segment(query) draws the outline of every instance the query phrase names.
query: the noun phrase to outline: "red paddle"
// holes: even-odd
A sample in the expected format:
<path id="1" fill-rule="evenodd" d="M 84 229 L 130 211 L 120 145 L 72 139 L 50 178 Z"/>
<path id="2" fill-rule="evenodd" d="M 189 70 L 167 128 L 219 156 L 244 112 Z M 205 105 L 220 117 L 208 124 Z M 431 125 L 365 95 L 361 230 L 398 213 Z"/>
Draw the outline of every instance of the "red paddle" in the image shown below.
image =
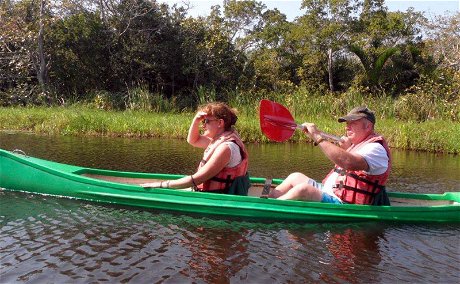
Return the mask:
<path id="1" fill-rule="evenodd" d="M 291 138 L 294 133 L 296 129 L 303 129 L 302 125 L 297 124 L 291 114 L 287 108 L 280 104 L 269 100 L 261 100 L 260 103 L 259 112 L 260 124 L 262 132 L 270 139 L 279 142 L 283 142 Z M 322 138 L 333 140 L 337 142 L 343 140 L 339 137 L 325 133 L 321 133 Z"/>

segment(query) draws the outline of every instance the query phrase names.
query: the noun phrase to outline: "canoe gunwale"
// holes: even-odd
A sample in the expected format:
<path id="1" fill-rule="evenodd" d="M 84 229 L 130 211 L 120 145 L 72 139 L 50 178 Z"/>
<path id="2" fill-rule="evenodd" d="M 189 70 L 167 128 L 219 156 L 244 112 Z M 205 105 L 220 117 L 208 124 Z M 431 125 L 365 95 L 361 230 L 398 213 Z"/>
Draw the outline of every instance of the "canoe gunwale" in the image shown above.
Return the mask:
<path id="1" fill-rule="evenodd" d="M 195 192 L 162 188 L 156 189 L 145 189 L 135 184 L 126 184 L 98 179 L 84 175 L 98 174 L 98 175 L 135 178 L 175 179 L 184 176 L 175 174 L 160 174 L 125 172 L 79 167 L 11 153 L 0 149 L 0 163 L 7 163 L 6 158 L 40 172 L 38 175 L 48 174 L 69 183 L 74 183 L 74 191 L 69 194 L 55 194 L 59 196 L 65 196 L 78 199 L 154 208 L 194 213 L 208 213 L 214 215 L 224 215 L 238 217 L 268 218 L 272 216 L 274 220 L 305 221 L 319 220 L 334 221 L 407 221 L 412 215 L 416 220 L 410 222 L 427 222 L 416 215 L 432 213 L 438 215 L 440 220 L 428 220 L 432 222 L 460 222 L 460 217 L 454 215 L 460 215 L 460 193 L 428 194 L 389 193 L 390 196 L 401 197 L 407 197 L 416 196 L 418 200 L 450 200 L 453 204 L 429 206 L 376 206 L 347 204 L 339 205 L 316 202 L 268 199 L 251 196 L 242 196 Z M 46 192 L 46 187 L 33 190 L 26 188 L 7 188 L 7 190 L 25 191 L 41 194 L 55 195 Z M 264 184 L 265 178 L 251 178 L 253 182 Z M 442 220 L 442 213 L 450 213 L 451 219 Z M 282 179 L 274 179 L 273 184 L 281 183 Z M 0 167 L 0 177 L 4 174 Z"/>

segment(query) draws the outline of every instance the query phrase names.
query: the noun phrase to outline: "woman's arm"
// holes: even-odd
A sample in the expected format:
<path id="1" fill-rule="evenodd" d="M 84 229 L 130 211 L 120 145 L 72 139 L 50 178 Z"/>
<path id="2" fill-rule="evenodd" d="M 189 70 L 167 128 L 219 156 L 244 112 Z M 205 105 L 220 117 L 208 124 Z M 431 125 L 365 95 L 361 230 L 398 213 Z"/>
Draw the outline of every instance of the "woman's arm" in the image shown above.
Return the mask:
<path id="1" fill-rule="evenodd" d="M 210 139 L 204 136 L 200 135 L 200 124 L 207 114 L 204 112 L 198 112 L 193 119 L 190 127 L 189 130 L 187 138 L 187 142 L 191 145 L 195 147 L 201 148 L 205 148 L 209 145 L 210 141 Z"/>
<path id="2" fill-rule="evenodd" d="M 159 182 L 139 184 L 143 187 L 156 188 L 160 187 L 177 188 L 185 188 L 200 184 L 204 182 L 217 175 L 228 163 L 230 159 L 231 151 L 228 145 L 222 144 L 215 150 L 208 162 L 195 173 L 193 175 L 184 177 L 176 180 L 170 180 Z"/>

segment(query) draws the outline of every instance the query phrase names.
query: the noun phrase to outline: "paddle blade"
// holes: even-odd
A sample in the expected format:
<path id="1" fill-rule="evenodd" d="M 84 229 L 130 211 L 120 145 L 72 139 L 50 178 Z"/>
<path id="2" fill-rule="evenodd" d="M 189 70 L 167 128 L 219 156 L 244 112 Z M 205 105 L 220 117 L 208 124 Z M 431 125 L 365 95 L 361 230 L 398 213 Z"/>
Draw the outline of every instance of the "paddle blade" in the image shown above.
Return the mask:
<path id="1" fill-rule="evenodd" d="M 282 142 L 287 140 L 292 137 L 297 125 L 288 109 L 287 109 L 282 105 L 272 101 L 268 100 L 261 100 L 260 103 L 259 110 L 260 126 L 262 131 L 266 137 L 270 139 L 278 142 Z"/>

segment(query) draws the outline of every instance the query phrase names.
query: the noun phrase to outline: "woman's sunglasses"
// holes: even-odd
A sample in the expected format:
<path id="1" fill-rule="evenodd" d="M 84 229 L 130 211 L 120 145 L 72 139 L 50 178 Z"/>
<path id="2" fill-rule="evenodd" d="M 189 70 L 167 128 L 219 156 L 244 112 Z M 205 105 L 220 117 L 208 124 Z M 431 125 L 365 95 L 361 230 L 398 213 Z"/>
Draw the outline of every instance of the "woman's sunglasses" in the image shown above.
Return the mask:
<path id="1" fill-rule="evenodd" d="M 208 124 L 210 122 L 215 121 L 220 119 L 207 119 L 207 118 L 203 120 L 203 124 Z"/>

